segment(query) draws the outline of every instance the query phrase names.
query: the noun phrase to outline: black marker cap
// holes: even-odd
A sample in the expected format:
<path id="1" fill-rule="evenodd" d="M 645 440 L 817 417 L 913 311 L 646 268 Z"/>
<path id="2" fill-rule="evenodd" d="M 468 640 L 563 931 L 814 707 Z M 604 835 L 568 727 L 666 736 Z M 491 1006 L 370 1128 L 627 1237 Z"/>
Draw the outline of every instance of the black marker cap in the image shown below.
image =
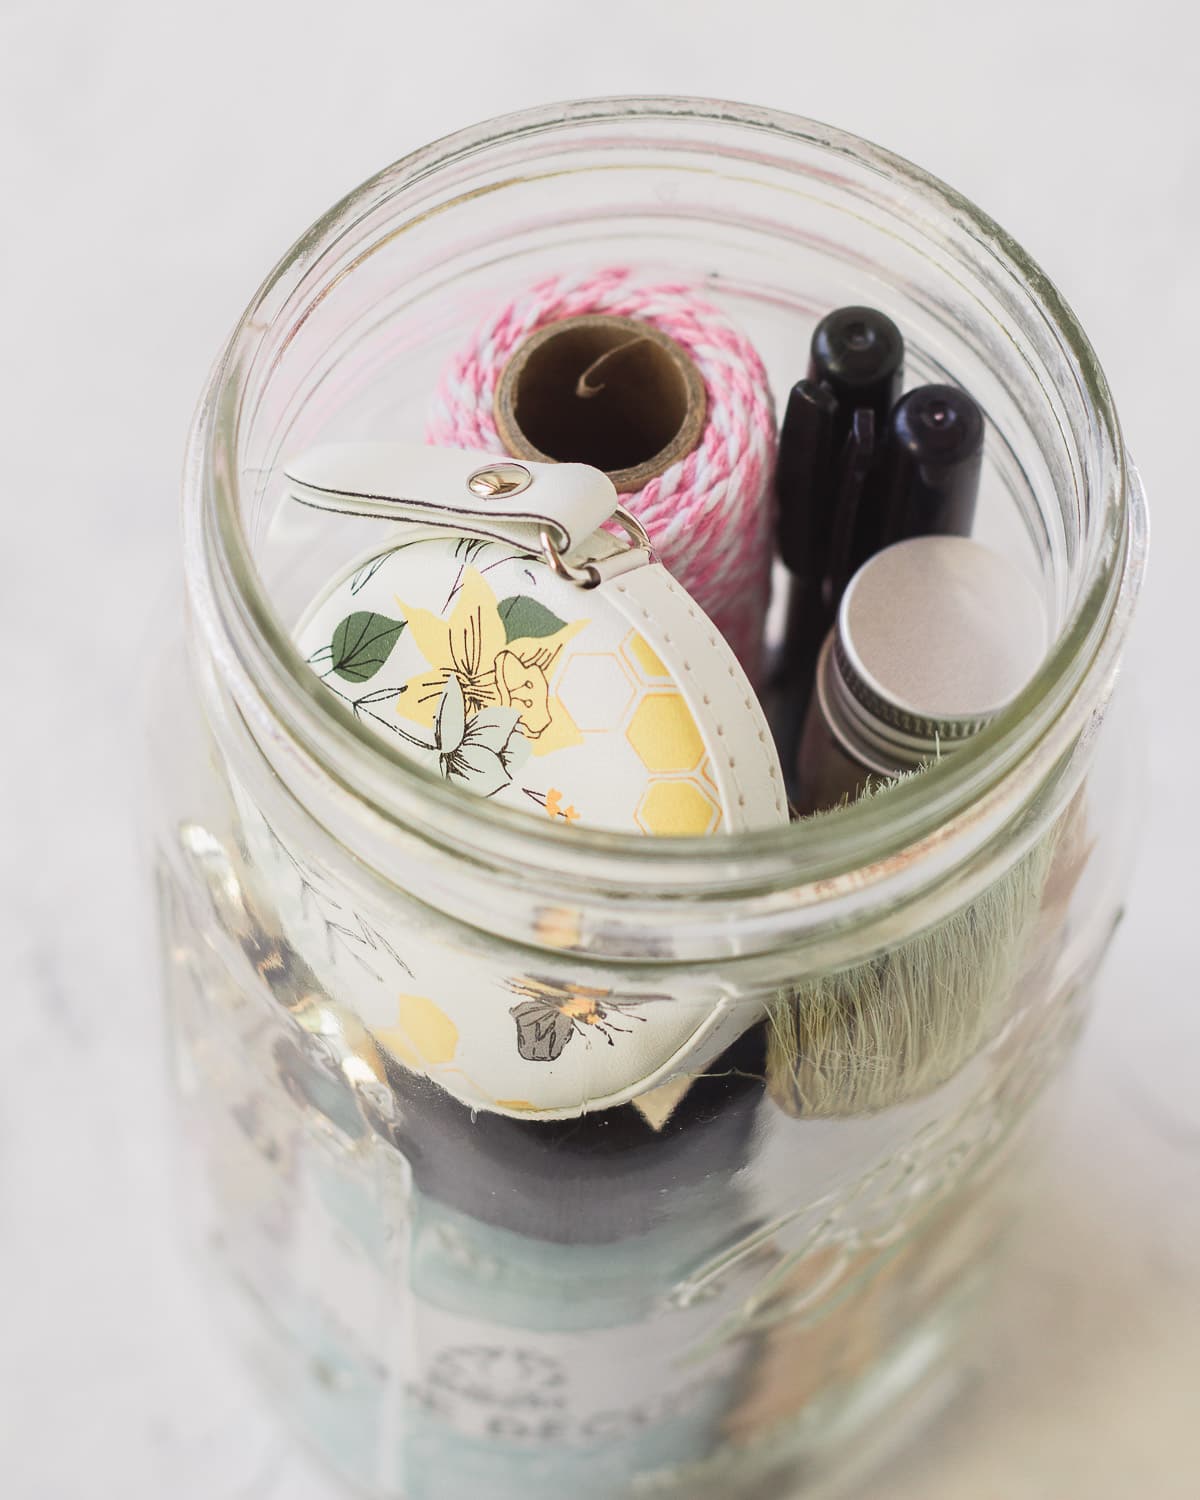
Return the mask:
<path id="1" fill-rule="evenodd" d="M 884 528 L 881 545 L 919 535 L 970 535 L 974 521 L 984 444 L 984 421 L 978 405 L 963 390 L 945 385 L 926 385 L 907 392 L 893 409 L 883 439 L 880 472 L 880 498 L 876 513 Z"/>
<path id="2" fill-rule="evenodd" d="M 792 387 L 782 425 L 776 476 L 776 491 L 778 499 L 778 540 L 781 559 L 794 576 L 819 580 L 828 551 L 833 528 L 832 489 L 835 427 L 839 410 L 833 392 L 809 380 L 801 380 Z"/>
<path id="3" fill-rule="evenodd" d="M 826 386 L 838 402 L 841 418 L 836 440 L 839 446 L 849 428 L 855 408 L 867 407 L 875 414 L 875 432 L 880 433 L 900 390 L 904 353 L 904 340 L 897 326 L 882 312 L 868 307 L 852 306 L 833 310 L 823 318 L 812 333 L 808 378 Z"/>

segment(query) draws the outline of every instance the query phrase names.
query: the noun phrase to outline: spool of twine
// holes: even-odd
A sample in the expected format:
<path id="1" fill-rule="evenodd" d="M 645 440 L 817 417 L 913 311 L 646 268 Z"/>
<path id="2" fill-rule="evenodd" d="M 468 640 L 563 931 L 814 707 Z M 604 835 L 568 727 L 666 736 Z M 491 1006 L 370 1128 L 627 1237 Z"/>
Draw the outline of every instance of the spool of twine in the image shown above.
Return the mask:
<path id="1" fill-rule="evenodd" d="M 626 505 L 646 527 L 659 558 L 718 626 L 752 679 L 758 674 L 769 591 L 773 541 L 772 479 L 776 446 L 775 416 L 765 371 L 754 347 L 720 312 L 684 284 L 637 285 L 630 267 L 616 267 L 578 278 L 550 277 L 497 310 L 448 364 L 435 395 L 425 437 L 432 444 L 507 451 L 516 457 L 590 463 L 610 474 Z"/>

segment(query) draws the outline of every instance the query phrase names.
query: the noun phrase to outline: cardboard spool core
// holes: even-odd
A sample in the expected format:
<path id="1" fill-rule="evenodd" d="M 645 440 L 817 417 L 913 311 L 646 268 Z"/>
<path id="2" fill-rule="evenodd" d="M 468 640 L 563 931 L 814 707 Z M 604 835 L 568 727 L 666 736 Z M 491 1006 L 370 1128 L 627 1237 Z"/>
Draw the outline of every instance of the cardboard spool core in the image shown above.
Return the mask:
<path id="1" fill-rule="evenodd" d="M 676 341 L 645 322 L 613 315 L 591 314 L 554 322 L 534 334 L 516 350 L 501 373 L 496 392 L 494 416 L 501 441 L 512 456 L 537 461 L 582 462 L 605 471 L 619 491 L 636 491 L 691 452 L 701 440 L 707 411 L 706 388 L 695 363 Z"/>

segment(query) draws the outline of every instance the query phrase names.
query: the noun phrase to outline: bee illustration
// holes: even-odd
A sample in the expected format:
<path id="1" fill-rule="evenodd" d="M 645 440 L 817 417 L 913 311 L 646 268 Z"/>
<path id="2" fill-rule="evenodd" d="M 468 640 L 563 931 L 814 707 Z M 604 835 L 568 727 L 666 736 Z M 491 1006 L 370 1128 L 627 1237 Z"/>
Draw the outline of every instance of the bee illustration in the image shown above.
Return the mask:
<path id="1" fill-rule="evenodd" d="M 518 1050 L 522 1059 L 535 1062 L 551 1062 L 557 1060 L 576 1033 L 588 1038 L 593 1033 L 601 1035 L 609 1046 L 615 1045 L 614 1034 L 628 1034 L 633 1028 L 618 1021 L 644 1021 L 645 1017 L 636 1013 L 636 1008 L 645 1004 L 670 1000 L 666 995 L 641 995 L 611 1001 L 612 991 L 573 984 L 560 985 L 530 977 L 507 981 L 509 990 L 526 998 L 509 1010 L 516 1023 Z"/>

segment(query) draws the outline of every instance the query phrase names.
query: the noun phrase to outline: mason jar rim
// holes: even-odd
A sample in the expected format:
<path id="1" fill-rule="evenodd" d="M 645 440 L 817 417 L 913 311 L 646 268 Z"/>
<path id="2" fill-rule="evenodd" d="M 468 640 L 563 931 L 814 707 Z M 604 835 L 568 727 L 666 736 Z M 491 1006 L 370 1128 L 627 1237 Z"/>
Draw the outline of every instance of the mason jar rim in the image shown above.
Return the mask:
<path id="1" fill-rule="evenodd" d="M 848 133 L 777 110 L 704 99 L 636 96 L 545 105 L 470 126 L 410 153 L 354 190 L 303 234 L 264 280 L 219 356 L 193 424 L 185 476 L 185 554 L 192 611 L 243 716 L 278 722 L 330 780 L 385 820 L 479 860 L 519 850 L 523 864 L 551 878 L 578 876 L 619 887 L 635 869 L 639 889 L 667 894 L 690 889 L 787 892 L 793 904 L 809 907 L 886 878 L 933 847 L 975 846 L 1029 798 L 1034 760 L 1044 771 L 1077 740 L 1116 661 L 1145 564 L 1146 518 L 1138 480 L 1128 460 L 1107 382 L 1083 329 L 1044 272 L 994 221 L 963 196 L 903 158 Z M 1089 408 L 1091 442 L 1078 474 L 1099 534 L 1072 611 L 1035 677 L 1007 710 L 954 755 L 889 789 L 886 798 L 867 798 L 814 821 L 747 833 L 661 838 L 573 827 L 567 830 L 455 788 L 398 753 L 356 721 L 350 710 L 326 693 L 289 638 L 253 562 L 239 507 L 238 426 L 265 317 L 309 273 L 322 254 L 372 203 L 395 197 L 430 175 L 485 149 L 559 131 L 635 121 L 646 124 L 691 120 L 847 157 L 913 193 L 935 217 L 961 232 L 1022 290 L 1030 311 L 1054 334 Z"/>

